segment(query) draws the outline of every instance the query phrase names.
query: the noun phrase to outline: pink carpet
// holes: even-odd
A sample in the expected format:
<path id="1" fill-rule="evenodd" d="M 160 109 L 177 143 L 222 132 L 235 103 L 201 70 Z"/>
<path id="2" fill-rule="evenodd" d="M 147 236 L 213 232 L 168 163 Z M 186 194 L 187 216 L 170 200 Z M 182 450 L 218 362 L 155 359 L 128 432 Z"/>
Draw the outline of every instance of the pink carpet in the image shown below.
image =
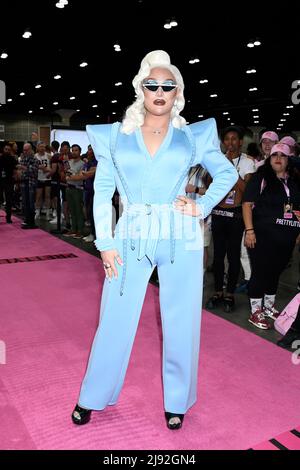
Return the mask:
<path id="1" fill-rule="evenodd" d="M 202 330 L 198 401 L 186 416 L 183 428 L 175 433 L 166 428 L 163 413 L 161 374 L 161 339 L 157 288 L 149 285 L 140 323 L 124 387 L 118 405 L 101 412 L 94 412 L 89 426 L 77 427 L 72 424 L 70 415 L 77 398 L 92 339 L 97 325 L 100 295 L 103 278 L 101 263 L 98 259 L 40 230 L 22 231 L 18 224 L 6 225 L 1 217 L 0 232 L 0 259 L 74 252 L 77 258 L 0 265 L 1 305 L 0 341 L 5 342 L 7 350 L 6 365 L 0 364 L 0 410 L 1 416 L 0 449 L 185 449 L 246 449 L 296 427 L 300 421 L 299 397 L 300 383 L 299 366 L 292 365 L 290 353 L 204 310 Z"/>
<path id="2" fill-rule="evenodd" d="M 270 440 L 259 444 L 252 447 L 253 450 L 281 450 L 286 450 L 284 449 L 291 450 L 300 450 L 300 429 L 299 427 L 288 432 L 282 433 L 276 436 Z"/>

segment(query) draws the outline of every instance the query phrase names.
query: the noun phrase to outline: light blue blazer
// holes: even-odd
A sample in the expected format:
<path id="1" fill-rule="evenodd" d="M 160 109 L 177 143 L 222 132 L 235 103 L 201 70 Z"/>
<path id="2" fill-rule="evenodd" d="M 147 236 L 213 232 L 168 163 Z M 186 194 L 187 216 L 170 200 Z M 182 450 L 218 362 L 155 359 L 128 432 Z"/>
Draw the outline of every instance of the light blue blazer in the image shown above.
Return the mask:
<path id="1" fill-rule="evenodd" d="M 184 195 L 190 167 L 200 163 L 206 169 L 214 180 L 205 195 L 195 201 L 201 208 L 201 219 L 206 218 L 231 189 L 238 179 L 238 173 L 221 151 L 215 119 L 209 119 L 177 129 L 170 123 L 166 136 L 156 154 L 152 157 L 146 148 L 140 127 L 128 135 L 120 132 L 120 123 L 101 125 L 88 125 L 86 129 L 98 163 L 94 184 L 95 195 L 94 200 L 94 214 L 96 233 L 95 245 L 99 251 L 116 249 L 115 237 L 123 238 L 123 256 L 128 248 L 128 242 L 133 250 L 138 241 L 137 260 L 146 256 L 153 262 L 162 224 L 162 214 L 168 211 L 170 220 L 169 236 L 171 245 L 170 256 L 173 264 L 175 253 L 175 240 L 177 236 L 179 221 L 184 225 L 187 221 L 186 217 L 172 207 L 177 195 Z M 111 200 L 116 187 L 126 210 L 117 223 L 114 235 L 112 233 L 112 207 Z M 128 215 L 134 217 L 134 238 L 130 227 L 128 233 Z M 126 271 L 125 266 L 122 283 L 124 286 Z M 197 218 L 193 218 L 196 224 Z"/>

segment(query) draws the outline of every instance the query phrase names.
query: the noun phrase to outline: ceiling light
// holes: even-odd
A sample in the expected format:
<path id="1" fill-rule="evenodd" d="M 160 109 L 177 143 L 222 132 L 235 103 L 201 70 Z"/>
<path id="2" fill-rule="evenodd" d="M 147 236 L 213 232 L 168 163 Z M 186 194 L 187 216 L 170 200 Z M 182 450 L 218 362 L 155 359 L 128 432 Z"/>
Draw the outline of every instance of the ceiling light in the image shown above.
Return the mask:
<path id="1" fill-rule="evenodd" d="M 100 118 L 100 115 L 95 116 L 98 118 Z"/>
<path id="2" fill-rule="evenodd" d="M 287 119 L 283 118 L 279 120 L 282 122 L 286 122 L 286 120 Z"/>
<path id="3" fill-rule="evenodd" d="M 95 94 L 96 92 L 96 90 L 90 90 L 89 93 L 91 94 Z"/>
<path id="4" fill-rule="evenodd" d="M 199 117 L 197 118 L 203 118 L 205 116 L 201 114 L 197 116 Z"/>
<path id="5" fill-rule="evenodd" d="M 116 112 L 112 112 L 113 115 L 116 115 Z"/>
<path id="6" fill-rule="evenodd" d="M 171 19 L 171 21 L 167 20 L 164 25 L 164 28 L 167 29 L 172 29 L 170 28 L 174 27 L 178 26 L 178 24 L 176 20 L 175 19 Z"/>
<path id="7" fill-rule="evenodd" d="M 254 121 L 255 124 L 259 124 L 259 121 Z"/>
<path id="8" fill-rule="evenodd" d="M 38 109 L 43 110 L 44 110 L 44 107 L 41 107 Z"/>
<path id="9" fill-rule="evenodd" d="M 249 69 L 245 72 L 248 74 L 251 74 L 256 73 L 256 69 Z"/>
<path id="10" fill-rule="evenodd" d="M 252 48 L 256 46 L 260 46 L 261 44 L 262 43 L 258 40 L 253 41 L 255 42 L 249 42 L 247 45 L 247 47 Z"/>
<path id="11" fill-rule="evenodd" d="M 10 98 L 6 100 L 8 101 L 6 102 L 10 102 L 14 101 Z"/>
<path id="12" fill-rule="evenodd" d="M 122 82 L 119 82 L 115 83 L 115 86 L 121 86 L 122 84 Z"/>
<path id="13" fill-rule="evenodd" d="M 53 105 L 58 105 L 58 102 L 53 102 Z"/>
<path id="14" fill-rule="evenodd" d="M 96 104 L 91 107 L 96 108 L 99 106 Z"/>
<path id="15" fill-rule="evenodd" d="M 6 59 L 8 56 L 8 54 L 4 52 L 1 54 L 1 59 Z"/>
<path id="16" fill-rule="evenodd" d="M 25 30 L 25 31 L 22 36 L 23 38 L 28 39 L 32 36 L 32 34 L 29 30 Z"/>
<path id="17" fill-rule="evenodd" d="M 54 76 L 54 79 L 57 80 L 62 78 L 61 75 L 58 75 Z"/>
<path id="18" fill-rule="evenodd" d="M 283 113 L 283 116 L 289 116 L 291 114 L 289 113 Z"/>
<path id="19" fill-rule="evenodd" d="M 197 58 L 193 59 L 190 59 L 189 62 L 191 64 L 199 63 L 201 61 Z"/>
<path id="20" fill-rule="evenodd" d="M 88 63 L 86 62 L 82 62 L 79 66 L 82 68 L 84 68 L 88 66 Z"/>
<path id="21" fill-rule="evenodd" d="M 68 5 L 68 0 L 60 0 L 58 1 L 60 2 L 56 3 L 56 7 L 62 9 L 66 6 Z"/>
<path id="22" fill-rule="evenodd" d="M 32 114 L 34 112 L 31 110 L 29 110 L 29 114 Z"/>
<path id="23" fill-rule="evenodd" d="M 229 112 L 223 112 L 223 115 L 229 115 Z"/>
<path id="24" fill-rule="evenodd" d="M 23 96 L 25 96 L 25 94 L 26 93 L 22 92 L 18 95 Z"/>
<path id="25" fill-rule="evenodd" d="M 39 84 L 34 87 L 37 89 L 41 88 L 41 85 Z"/>
<path id="26" fill-rule="evenodd" d="M 210 96 L 211 98 L 215 98 L 219 96 L 216 94 L 211 94 Z"/>
<path id="27" fill-rule="evenodd" d="M 252 117 L 255 119 L 258 119 L 259 117 L 260 116 L 256 115 Z"/>
<path id="28" fill-rule="evenodd" d="M 252 109 L 252 112 L 259 112 L 259 109 Z"/>
<path id="29" fill-rule="evenodd" d="M 80 109 L 77 109 L 76 112 L 80 112 Z"/>
<path id="30" fill-rule="evenodd" d="M 112 100 L 111 103 L 113 104 L 117 103 L 117 100 Z"/>
<path id="31" fill-rule="evenodd" d="M 236 124 L 232 122 L 231 121 L 231 125 L 234 126 Z"/>
<path id="32" fill-rule="evenodd" d="M 202 84 L 208 83 L 208 80 L 206 79 L 202 79 L 204 80 L 200 80 L 199 83 Z"/>
<path id="33" fill-rule="evenodd" d="M 229 117 L 226 119 L 229 121 L 232 119 Z"/>
<path id="34" fill-rule="evenodd" d="M 286 107 L 287 109 L 291 109 L 295 106 L 291 105 L 287 105 Z"/>
<path id="35" fill-rule="evenodd" d="M 250 92 L 259 90 L 255 87 L 249 89 Z"/>
<path id="36" fill-rule="evenodd" d="M 75 98 L 77 97 L 72 96 L 68 99 L 73 100 L 77 99 Z"/>

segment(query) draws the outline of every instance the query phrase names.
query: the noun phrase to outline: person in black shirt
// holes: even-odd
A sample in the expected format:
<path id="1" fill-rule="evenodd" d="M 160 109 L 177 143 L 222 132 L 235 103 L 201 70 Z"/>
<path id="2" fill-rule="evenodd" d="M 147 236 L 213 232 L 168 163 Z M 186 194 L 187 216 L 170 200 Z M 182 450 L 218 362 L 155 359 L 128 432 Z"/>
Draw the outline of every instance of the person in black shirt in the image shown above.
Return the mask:
<path id="1" fill-rule="evenodd" d="M 252 273 L 248 289 L 251 307 L 251 314 L 249 320 L 253 325 L 261 329 L 269 329 L 270 325 L 266 317 L 276 319 L 279 313 L 274 307 L 279 278 L 282 272 L 287 265 L 292 253 L 297 239 L 300 233 L 300 178 L 291 165 L 289 155 L 289 147 L 285 144 L 277 144 L 272 147 L 271 156 L 266 159 L 265 163 L 252 178 L 247 185 L 243 199 L 243 215 L 246 233 L 245 244 L 249 250 L 252 269 Z"/>
<path id="2" fill-rule="evenodd" d="M 11 148 L 9 144 L 5 144 L 4 146 L 2 155 L 0 157 L 0 186 L 5 195 L 5 199 L 6 203 L 5 207 L 6 213 L 6 222 L 10 224 L 12 223 L 11 217 L 12 209 L 13 197 L 14 179 L 16 175 L 16 170 L 17 162 L 15 158 L 11 154 Z"/>

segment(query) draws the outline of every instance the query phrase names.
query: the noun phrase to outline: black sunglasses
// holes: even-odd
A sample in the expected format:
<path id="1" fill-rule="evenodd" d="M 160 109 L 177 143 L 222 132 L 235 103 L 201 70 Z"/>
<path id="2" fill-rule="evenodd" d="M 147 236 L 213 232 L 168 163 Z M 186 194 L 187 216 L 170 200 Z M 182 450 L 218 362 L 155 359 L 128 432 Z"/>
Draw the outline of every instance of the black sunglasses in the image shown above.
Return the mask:
<path id="1" fill-rule="evenodd" d="M 176 84 L 147 84 L 147 83 L 142 85 L 143 87 L 152 92 L 156 92 L 157 91 L 160 86 L 164 92 L 168 92 L 172 91 L 176 89 L 178 85 Z"/>

